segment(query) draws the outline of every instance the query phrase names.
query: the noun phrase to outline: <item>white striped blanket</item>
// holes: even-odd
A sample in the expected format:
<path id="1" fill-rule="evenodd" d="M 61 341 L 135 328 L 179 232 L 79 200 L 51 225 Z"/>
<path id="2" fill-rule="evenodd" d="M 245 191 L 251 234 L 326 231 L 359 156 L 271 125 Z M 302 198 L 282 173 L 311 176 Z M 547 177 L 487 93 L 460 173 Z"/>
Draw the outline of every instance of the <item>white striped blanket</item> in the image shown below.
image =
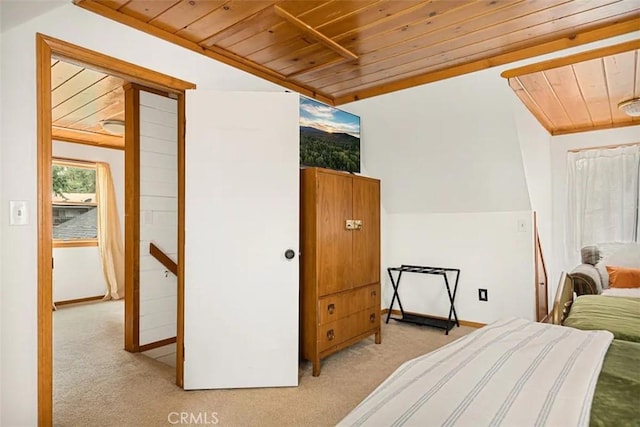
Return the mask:
<path id="1" fill-rule="evenodd" d="M 595 387 L 605 354 L 613 338 L 611 333 L 604 331 L 587 331 L 511 318 L 492 323 L 446 346 L 405 363 L 340 422 L 338 426 L 461 426 L 465 427 L 498 426 L 587 426 Z"/>

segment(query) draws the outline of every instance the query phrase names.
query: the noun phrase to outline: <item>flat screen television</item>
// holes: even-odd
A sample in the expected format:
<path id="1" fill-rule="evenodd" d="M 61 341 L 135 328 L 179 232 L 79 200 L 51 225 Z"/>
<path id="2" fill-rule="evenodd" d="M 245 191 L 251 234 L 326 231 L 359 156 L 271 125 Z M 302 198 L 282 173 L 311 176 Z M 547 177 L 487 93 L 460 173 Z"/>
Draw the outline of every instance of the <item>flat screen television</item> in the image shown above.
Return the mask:
<path id="1" fill-rule="evenodd" d="M 314 166 L 350 172 L 360 172 L 360 117 L 306 97 L 300 96 L 300 166 Z"/>

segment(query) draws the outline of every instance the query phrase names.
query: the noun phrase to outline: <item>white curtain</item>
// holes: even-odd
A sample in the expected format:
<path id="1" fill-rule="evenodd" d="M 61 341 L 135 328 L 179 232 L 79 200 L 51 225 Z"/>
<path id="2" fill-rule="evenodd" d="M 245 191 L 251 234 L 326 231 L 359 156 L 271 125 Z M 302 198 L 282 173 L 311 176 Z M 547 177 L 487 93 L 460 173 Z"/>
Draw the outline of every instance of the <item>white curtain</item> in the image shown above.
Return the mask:
<path id="1" fill-rule="evenodd" d="M 605 242 L 637 242 L 640 231 L 638 208 L 640 196 L 640 144 L 606 149 L 587 150 L 569 153 L 567 166 L 568 174 L 568 187 L 567 248 L 571 259 L 583 246 Z"/>
<path id="2" fill-rule="evenodd" d="M 107 287 L 104 300 L 124 298 L 124 254 L 121 230 L 111 172 L 108 164 L 100 162 L 96 164 L 97 177 L 98 223 L 98 243 L 101 256 L 103 271 Z"/>

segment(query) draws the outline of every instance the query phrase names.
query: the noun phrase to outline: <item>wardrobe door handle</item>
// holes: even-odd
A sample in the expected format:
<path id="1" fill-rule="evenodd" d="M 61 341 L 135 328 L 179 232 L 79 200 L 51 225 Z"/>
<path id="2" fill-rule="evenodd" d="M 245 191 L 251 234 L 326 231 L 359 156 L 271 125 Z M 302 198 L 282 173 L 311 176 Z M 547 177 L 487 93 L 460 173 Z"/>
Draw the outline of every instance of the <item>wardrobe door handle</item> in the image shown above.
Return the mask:
<path id="1" fill-rule="evenodd" d="M 376 316 L 375 313 L 372 313 L 369 318 L 370 322 L 372 323 L 376 322 L 375 321 Z"/>
<path id="2" fill-rule="evenodd" d="M 335 338 L 335 334 L 333 329 L 331 329 L 327 331 L 326 335 L 328 340 L 330 341 L 334 339 Z"/>
<path id="3" fill-rule="evenodd" d="M 377 292 L 374 290 L 371 291 L 371 296 L 374 297 L 377 295 Z"/>
<path id="4" fill-rule="evenodd" d="M 329 304 L 327 309 L 329 314 L 333 314 L 335 310 L 335 304 L 331 303 L 333 304 Z"/>

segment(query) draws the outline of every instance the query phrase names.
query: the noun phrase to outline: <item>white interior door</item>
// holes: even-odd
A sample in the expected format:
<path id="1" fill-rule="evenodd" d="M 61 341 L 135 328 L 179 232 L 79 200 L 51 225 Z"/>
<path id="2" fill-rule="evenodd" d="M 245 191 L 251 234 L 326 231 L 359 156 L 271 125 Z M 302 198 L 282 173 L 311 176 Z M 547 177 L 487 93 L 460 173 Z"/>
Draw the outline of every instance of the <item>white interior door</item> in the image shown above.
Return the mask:
<path id="1" fill-rule="evenodd" d="M 186 92 L 186 160 L 184 340 L 185 345 L 184 389 L 296 386 L 298 382 L 298 272 L 299 154 L 298 96 L 290 93 L 238 93 L 195 90 Z M 296 256 L 290 261 L 285 256 L 286 249 L 292 249 Z"/>

